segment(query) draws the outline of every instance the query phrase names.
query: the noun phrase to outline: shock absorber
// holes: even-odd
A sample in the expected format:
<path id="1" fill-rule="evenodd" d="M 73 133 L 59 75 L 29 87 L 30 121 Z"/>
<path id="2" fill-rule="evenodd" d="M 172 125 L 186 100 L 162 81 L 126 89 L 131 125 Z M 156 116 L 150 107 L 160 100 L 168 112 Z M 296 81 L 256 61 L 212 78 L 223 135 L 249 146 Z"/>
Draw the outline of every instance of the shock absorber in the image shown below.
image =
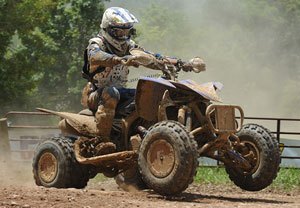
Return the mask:
<path id="1" fill-rule="evenodd" d="M 138 151 L 141 144 L 142 140 L 146 135 L 148 132 L 148 130 L 142 126 L 138 126 L 137 129 L 138 134 L 131 136 L 130 141 L 132 150 L 137 151 Z"/>
<path id="2" fill-rule="evenodd" d="M 142 126 L 138 126 L 137 130 L 139 134 L 142 139 L 145 137 L 148 132 L 148 130 Z"/>

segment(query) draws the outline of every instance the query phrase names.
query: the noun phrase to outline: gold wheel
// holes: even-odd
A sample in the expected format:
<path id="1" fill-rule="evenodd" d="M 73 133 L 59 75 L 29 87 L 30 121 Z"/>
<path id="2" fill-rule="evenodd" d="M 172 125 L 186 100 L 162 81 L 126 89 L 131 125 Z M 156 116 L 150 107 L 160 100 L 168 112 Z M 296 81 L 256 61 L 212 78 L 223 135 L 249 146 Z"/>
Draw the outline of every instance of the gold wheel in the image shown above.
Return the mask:
<path id="1" fill-rule="evenodd" d="M 56 158 L 53 154 L 49 152 L 46 152 L 42 154 L 38 162 L 38 174 L 41 180 L 45 182 L 46 183 L 51 183 L 56 178 L 58 170 L 58 163 Z"/>
<path id="2" fill-rule="evenodd" d="M 174 149 L 170 143 L 163 139 L 159 139 L 151 143 L 149 148 L 147 152 L 147 162 L 149 165 L 150 170 L 155 177 L 162 178 L 167 177 L 172 171 L 174 167 L 175 163 L 175 156 Z"/>

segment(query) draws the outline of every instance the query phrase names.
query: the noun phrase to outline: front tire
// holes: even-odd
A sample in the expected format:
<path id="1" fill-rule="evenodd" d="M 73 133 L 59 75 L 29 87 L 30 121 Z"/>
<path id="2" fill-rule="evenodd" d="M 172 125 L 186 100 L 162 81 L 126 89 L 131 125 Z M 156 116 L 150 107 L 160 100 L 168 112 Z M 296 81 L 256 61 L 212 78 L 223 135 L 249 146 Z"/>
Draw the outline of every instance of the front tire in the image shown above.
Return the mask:
<path id="1" fill-rule="evenodd" d="M 83 188 L 86 186 L 89 179 L 89 167 L 78 163 L 75 158 L 73 150 L 73 141 L 71 138 L 59 137 L 48 139 L 42 142 L 37 146 L 33 159 L 33 172 L 35 183 L 40 186 L 48 187 L 65 188 Z"/>
<path id="2" fill-rule="evenodd" d="M 279 170 L 280 158 L 280 152 L 278 143 L 275 137 L 271 134 L 269 130 L 259 125 L 255 124 L 248 124 L 243 126 L 243 128 L 237 134 L 241 142 L 244 146 L 241 150 L 237 151 L 246 159 L 247 159 L 251 166 L 251 169 L 246 171 L 242 170 L 237 167 L 232 167 L 226 166 L 226 170 L 229 175 L 229 177 L 236 185 L 245 190 L 250 191 L 258 191 L 263 189 L 270 185 L 276 177 Z"/>
<path id="3" fill-rule="evenodd" d="M 197 145 L 193 138 L 188 133 L 183 125 L 174 121 L 164 121 L 153 125 L 143 140 L 140 149 L 138 161 L 140 172 L 145 183 L 156 192 L 162 195 L 175 195 L 184 191 L 192 181 L 196 173 L 196 169 L 198 165 L 198 160 Z"/>

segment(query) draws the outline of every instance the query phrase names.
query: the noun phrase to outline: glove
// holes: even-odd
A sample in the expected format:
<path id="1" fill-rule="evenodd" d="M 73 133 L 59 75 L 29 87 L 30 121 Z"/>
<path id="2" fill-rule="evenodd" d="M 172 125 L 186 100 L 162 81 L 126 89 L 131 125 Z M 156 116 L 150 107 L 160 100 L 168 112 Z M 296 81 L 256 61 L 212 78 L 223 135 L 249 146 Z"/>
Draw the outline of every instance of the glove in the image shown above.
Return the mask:
<path id="1" fill-rule="evenodd" d="M 126 55 L 122 57 L 122 60 L 127 61 L 130 59 L 131 59 L 135 56 L 131 55 Z"/>
<path id="2" fill-rule="evenodd" d="M 122 61 L 125 61 L 127 66 L 130 66 L 139 67 L 139 64 L 134 60 L 135 56 L 131 55 L 126 55 L 122 57 Z"/>
<path id="3" fill-rule="evenodd" d="M 112 64 L 114 65 L 121 64 L 121 61 L 124 59 L 122 57 L 114 56 L 113 56 L 111 60 L 112 60 Z"/>
<path id="4" fill-rule="evenodd" d="M 196 57 L 192 59 L 188 62 L 184 62 L 182 66 L 182 70 L 186 72 L 188 72 L 192 71 L 196 73 L 198 73 L 202 71 L 205 71 L 206 70 L 206 66 L 204 62 L 201 58 L 197 57 Z"/>
<path id="5" fill-rule="evenodd" d="M 206 65 L 203 60 L 199 57 L 196 57 L 192 59 L 188 62 L 193 66 L 193 71 L 196 73 L 198 73 L 202 71 L 206 71 Z"/>

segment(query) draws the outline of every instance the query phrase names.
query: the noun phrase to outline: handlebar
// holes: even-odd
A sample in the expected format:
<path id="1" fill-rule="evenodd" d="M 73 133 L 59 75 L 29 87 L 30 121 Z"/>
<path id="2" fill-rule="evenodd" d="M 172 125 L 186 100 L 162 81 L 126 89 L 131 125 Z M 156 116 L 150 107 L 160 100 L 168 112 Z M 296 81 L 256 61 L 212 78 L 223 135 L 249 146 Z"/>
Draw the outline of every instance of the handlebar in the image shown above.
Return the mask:
<path id="1" fill-rule="evenodd" d="M 163 72 L 167 79 L 176 79 L 179 71 L 182 70 L 186 72 L 192 71 L 196 73 L 198 73 L 202 71 L 205 71 L 205 66 L 204 62 L 201 58 L 197 57 L 196 57 L 192 59 L 187 62 L 181 61 L 180 59 L 168 57 L 164 57 L 161 59 L 156 58 L 153 54 L 144 51 L 140 49 L 131 49 L 130 52 L 131 56 L 130 57 L 126 56 L 121 60 L 121 64 L 127 66 L 136 66 L 136 67 L 140 65 L 150 68 L 160 70 Z"/>

